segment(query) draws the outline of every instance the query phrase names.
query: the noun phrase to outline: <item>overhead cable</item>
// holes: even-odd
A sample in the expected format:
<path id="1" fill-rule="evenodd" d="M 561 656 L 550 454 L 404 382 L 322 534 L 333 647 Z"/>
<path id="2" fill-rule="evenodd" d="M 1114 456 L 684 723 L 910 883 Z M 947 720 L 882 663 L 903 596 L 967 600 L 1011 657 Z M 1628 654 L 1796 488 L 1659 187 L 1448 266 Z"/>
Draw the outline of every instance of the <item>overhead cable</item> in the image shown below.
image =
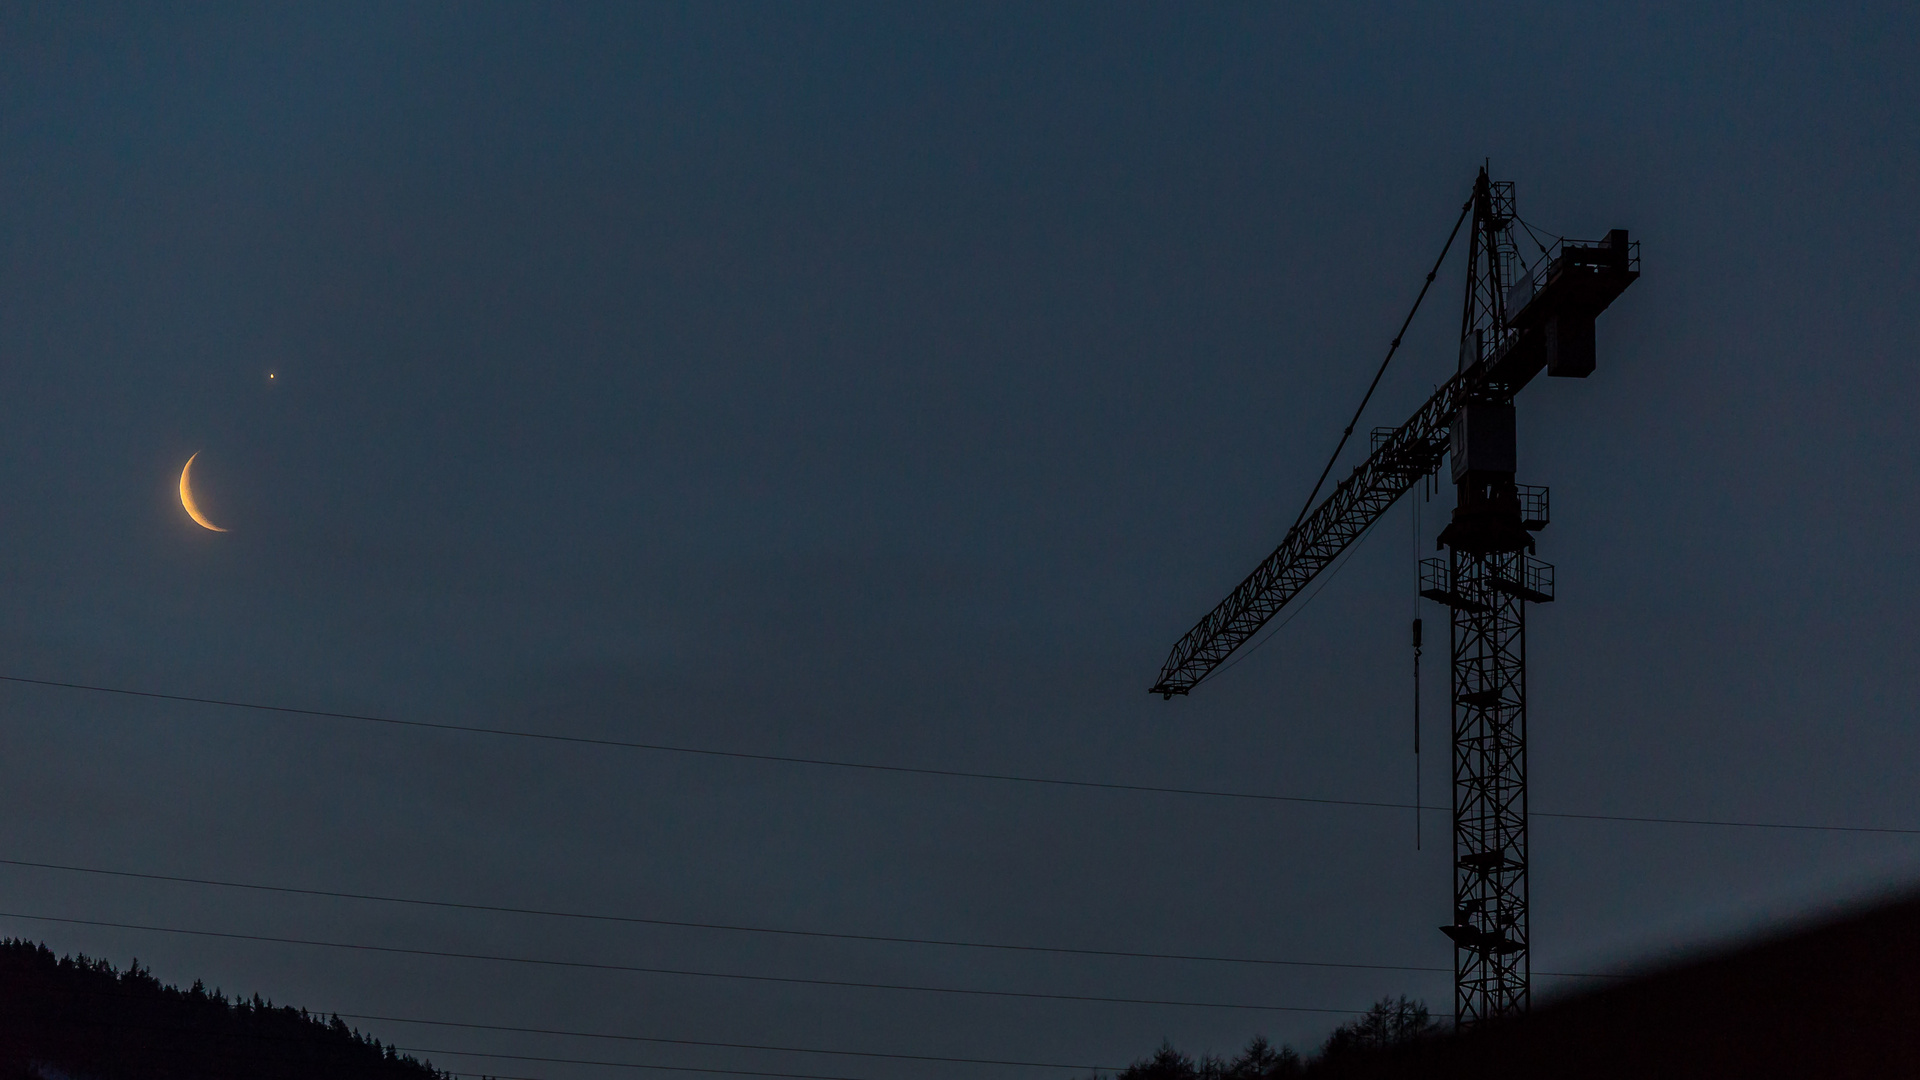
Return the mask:
<path id="1" fill-rule="evenodd" d="M 0 674 L 0 681 L 12 683 L 326 719 L 347 720 L 392 726 L 569 744 L 877 772 L 1117 791 L 1300 804 L 1446 812 L 1452 808 L 1391 801 L 1327 798 L 1215 789 L 1165 786 L 911 766 L 738 751 L 406 719 L 40 679 Z M 1920 835 L 1920 828 L 1910 828 L 1769 822 L 1727 819 L 1530 811 L 1528 817 L 1700 826 L 1895 835 Z"/>
<path id="2" fill-rule="evenodd" d="M 651 974 L 781 984 L 1060 1001 L 1236 1010 L 1359 1015 L 1366 1010 L 1253 1003 L 1130 998 L 1005 990 L 882 983 L 683 969 L 437 950 L 160 926 L 0 911 L 0 918 L 235 940 L 390 954 L 638 974 Z"/>
<path id="3" fill-rule="evenodd" d="M 402 1046 L 395 1045 L 394 1049 L 399 1052 L 460 1057 L 472 1057 L 527 1062 L 614 1067 L 633 1069 L 780 1078 L 791 1078 L 795 1080 L 862 1080 L 855 1078 L 816 1074 L 668 1065 L 476 1051 L 470 1051 Z M 491 1078 L 495 1074 L 483 1074 Z"/>
<path id="4" fill-rule="evenodd" d="M 1122 1067 L 1114 1066 L 963 1057 L 814 1048 L 642 1036 L 490 1024 L 431 1020 L 339 1012 L 328 1012 L 346 1019 L 419 1025 L 522 1034 L 535 1034 L 574 1038 L 689 1046 L 930 1062 L 1118 1072 Z"/>
<path id="5" fill-rule="evenodd" d="M 368 1014 L 309 1008 L 300 1012 L 314 1018 L 338 1017 L 343 1019 L 485 1031 L 695 1047 L 733 1049 L 928 1062 L 1116 1072 L 1124 1067 L 1078 1063 L 1046 1062 L 789 1046 L 620 1034 Z M 120 990 L 63 988 L 51 992 L 71 997 L 133 999 L 140 996 Z M 285 1037 L 256 1032 L 242 1032 L 241 1037 L 267 1041 L 287 1041 Z M 137 1025 L 147 1030 L 180 1031 L 179 1026 Z M 354 1031 L 371 1038 L 374 1033 Z"/>
<path id="6" fill-rule="evenodd" d="M 0 865 L 263 892 L 494 913 L 668 927 L 884 943 L 1121 958 L 1304 967 L 1431 972 L 1451 972 L 1451 967 L 1307 961 L 1019 944 L 770 927 L 463 902 L 340 891 L 99 868 L 67 864 L 0 858 Z"/>

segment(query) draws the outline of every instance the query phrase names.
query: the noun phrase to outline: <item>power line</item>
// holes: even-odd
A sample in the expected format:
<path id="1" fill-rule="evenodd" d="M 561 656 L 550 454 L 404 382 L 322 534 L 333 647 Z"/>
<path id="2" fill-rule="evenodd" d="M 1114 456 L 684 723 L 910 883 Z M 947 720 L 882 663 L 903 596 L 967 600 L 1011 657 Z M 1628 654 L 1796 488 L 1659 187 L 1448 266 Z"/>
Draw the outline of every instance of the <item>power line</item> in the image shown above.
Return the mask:
<path id="1" fill-rule="evenodd" d="M 798 1047 L 614 1034 L 491 1024 L 430 1020 L 338 1012 L 328 1012 L 346 1019 L 528 1034 L 673 1045 L 919 1061 L 928 1062 L 1087 1070 L 1119 1071 L 1120 1067 L 1112 1066 L 1011 1060 Z"/>
<path id="2" fill-rule="evenodd" d="M 658 1037 L 493 1024 L 354 1013 L 323 1009 L 300 1009 L 302 1014 L 320 1021 L 332 1015 L 344 1019 L 486 1031 L 685 1046 L 962 1064 L 973 1064 L 1073 1070 L 1120 1071 L 1118 1066 L 898 1053 Z M 138 995 L 122 991 L 97 988 L 61 988 L 50 991 L 72 997 L 135 999 Z M 235 1036 L 266 1041 L 292 1041 L 285 1037 L 256 1032 L 239 1032 Z M 178 1026 L 138 1025 L 147 1030 L 172 1031 L 188 1030 Z M 355 1030 L 355 1034 L 371 1039 L 374 1033 Z M 461 1051 L 431 1051 L 450 1053 L 465 1053 Z"/>
<path id="3" fill-rule="evenodd" d="M 264 892 L 485 912 L 620 923 L 882 943 L 1121 958 L 1275 966 L 1438 973 L 1451 972 L 1450 967 L 1392 964 L 1295 960 L 1052 946 L 839 932 L 691 921 L 425 899 L 264 884 L 2 858 L 0 865 Z M 1535 974 L 1575 978 L 1620 978 L 1611 973 L 1539 971 Z"/>
<path id="4" fill-rule="evenodd" d="M 1451 808 L 1390 801 L 1310 797 L 1218 789 L 1190 788 L 898 765 L 705 748 L 404 719 L 40 679 L 0 674 L 3 682 L 327 719 L 347 720 L 393 726 L 590 746 L 889 773 L 1182 796 L 1449 813 Z M 1920 828 L 1879 827 L 1656 816 L 1530 811 L 1528 817 L 1636 823 L 1892 835 L 1920 835 Z"/>
<path id="5" fill-rule="evenodd" d="M 464 1078 L 468 1080 L 552 1080 L 547 1077 L 535 1077 L 493 1073 L 466 1072 L 443 1069 L 441 1071 L 445 1076 Z M 854 1080 L 854 1078 L 845 1078 L 845 1080 Z"/>
<path id="6" fill-rule="evenodd" d="M 396 1051 L 419 1054 L 433 1054 L 529 1062 L 604 1066 L 636 1069 L 762 1077 L 789 1078 L 796 1080 L 862 1080 L 856 1078 L 815 1074 L 665 1065 L 475 1051 L 468 1051 L 395 1046 Z"/>
<path id="7" fill-rule="evenodd" d="M 1588 820 L 1612 822 L 1693 825 L 1751 829 L 1903 835 L 1920 835 L 1920 829 L 1907 828 L 1821 825 L 1796 823 L 1762 822 L 1720 819 L 1701 819 L 1623 815 L 1608 815 L 1560 812 L 1556 813 L 1531 812 L 1528 817 L 1547 817 L 1568 820 Z M 1426 807 L 1422 809 L 1441 809 L 1436 807 Z"/>
<path id="8" fill-rule="evenodd" d="M 814 1074 L 662 1065 L 511 1054 L 491 1052 L 449 1050 L 396 1046 L 395 1051 L 420 1054 L 435 1054 L 529 1062 L 606 1066 L 636 1069 L 762 1077 L 789 1078 L 796 1080 L 863 1080 L 859 1078 Z"/>
<path id="9" fill-rule="evenodd" d="M 626 973 L 651 974 L 798 985 L 1096 1003 L 1185 1007 L 1216 1009 L 1358 1015 L 1366 1010 L 1247 1003 L 1144 999 L 1019 991 L 882 983 L 707 971 L 449 951 L 190 929 L 0 911 L 0 918 L 5 918 L 235 940 L 294 945 L 389 954 L 519 964 Z"/>
<path id="10" fill-rule="evenodd" d="M 455 1072 L 441 1068 L 444 1076 L 467 1076 L 468 1080 L 552 1080 L 547 1076 L 510 1076 L 504 1072 Z M 747 1072 L 733 1068 L 699 1068 L 698 1072 L 732 1072 L 738 1076 L 807 1076 L 802 1072 Z M 860 1076 L 814 1076 L 813 1080 L 865 1080 Z M 616 1061 L 585 1061 L 579 1065 L 621 1065 Z M 670 1065 L 626 1065 L 626 1068 L 675 1068 Z M 527 1061 L 564 1061 L 558 1058 L 533 1057 Z M 477 1057 L 508 1057 L 499 1053 L 485 1053 Z M 393 1049 L 412 1049 L 402 1045 Z M 458 1055 L 462 1051 L 446 1051 Z"/>
<path id="11" fill-rule="evenodd" d="M 677 920 L 425 899 L 232 881 L 0 858 L 0 865 L 265 892 L 496 913 L 670 927 L 885 943 L 1124 958 L 1284 966 L 1427 972 L 1451 972 L 1449 967 L 1306 961 L 1049 946 L 837 932 Z"/>
<path id="12" fill-rule="evenodd" d="M 1164 794 L 1382 808 L 1405 808 L 1399 803 L 1291 796 L 1204 789 L 1195 789 L 908 766 L 704 748 L 414 720 L 147 691 L 0 675 L 0 681 L 135 697 L 395 726 L 602 747 L 880 772 Z"/>
<path id="13" fill-rule="evenodd" d="M 483 1058 L 527 1062 L 606 1066 L 636 1069 L 757 1077 L 788 1078 L 795 1080 L 865 1080 L 860 1078 L 818 1074 L 664 1065 L 486 1052 L 395 1046 L 397 1052 Z M 462 1074 L 489 1078 L 489 1080 L 504 1080 L 491 1073 L 479 1074 Z"/>

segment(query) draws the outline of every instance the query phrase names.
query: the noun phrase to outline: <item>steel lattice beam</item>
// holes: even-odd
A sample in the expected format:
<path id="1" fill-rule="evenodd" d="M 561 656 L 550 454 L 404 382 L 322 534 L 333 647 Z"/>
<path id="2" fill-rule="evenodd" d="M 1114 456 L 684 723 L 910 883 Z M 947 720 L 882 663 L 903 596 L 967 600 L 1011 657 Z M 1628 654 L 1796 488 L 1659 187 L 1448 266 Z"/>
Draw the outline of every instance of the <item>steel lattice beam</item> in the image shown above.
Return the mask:
<path id="1" fill-rule="evenodd" d="M 1460 1027 L 1525 1012 L 1529 1002 L 1530 958 L 1529 954 L 1526 796 L 1525 603 L 1515 586 L 1525 581 L 1525 554 L 1518 552 L 1475 553 L 1456 550 L 1451 553 L 1452 633 L 1452 756 L 1453 762 L 1454 920 L 1443 929 L 1455 943 L 1456 1021 Z"/>
<path id="2" fill-rule="evenodd" d="M 1421 479 L 1436 471 L 1446 452 L 1450 424 L 1461 403 L 1484 381 L 1485 371 L 1479 366 L 1448 381 L 1425 405 L 1374 450 L 1252 573 L 1177 643 L 1151 691 L 1164 696 L 1187 693 L 1251 636 Z"/>

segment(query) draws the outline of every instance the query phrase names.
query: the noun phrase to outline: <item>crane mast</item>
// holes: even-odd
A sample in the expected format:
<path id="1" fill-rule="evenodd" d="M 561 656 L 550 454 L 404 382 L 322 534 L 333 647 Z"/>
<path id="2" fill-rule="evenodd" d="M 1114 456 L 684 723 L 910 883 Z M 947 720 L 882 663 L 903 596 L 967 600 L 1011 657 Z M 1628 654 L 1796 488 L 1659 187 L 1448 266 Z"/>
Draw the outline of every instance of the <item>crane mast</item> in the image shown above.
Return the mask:
<path id="1" fill-rule="evenodd" d="M 1548 524 L 1547 489 L 1516 484 L 1514 397 L 1537 373 L 1584 379 L 1595 368 L 1594 319 L 1639 276 L 1638 246 L 1620 229 L 1595 244 L 1559 240 L 1530 263 L 1519 252 L 1512 183 L 1491 181 L 1483 168 L 1474 185 L 1457 372 L 1399 428 L 1376 430 L 1371 454 L 1287 534 L 1278 547 L 1176 644 L 1151 690 L 1165 698 L 1189 693 L 1294 598 L 1405 493 L 1449 460 L 1458 499 L 1451 520 L 1436 540 L 1448 557 L 1422 560 L 1420 594 L 1451 609 L 1451 740 L 1454 869 L 1452 917 L 1441 929 L 1455 945 L 1456 1023 L 1463 1028 L 1528 1010 L 1530 976 L 1527 857 L 1525 605 L 1553 600 L 1553 567 L 1533 557 L 1534 533 Z"/>

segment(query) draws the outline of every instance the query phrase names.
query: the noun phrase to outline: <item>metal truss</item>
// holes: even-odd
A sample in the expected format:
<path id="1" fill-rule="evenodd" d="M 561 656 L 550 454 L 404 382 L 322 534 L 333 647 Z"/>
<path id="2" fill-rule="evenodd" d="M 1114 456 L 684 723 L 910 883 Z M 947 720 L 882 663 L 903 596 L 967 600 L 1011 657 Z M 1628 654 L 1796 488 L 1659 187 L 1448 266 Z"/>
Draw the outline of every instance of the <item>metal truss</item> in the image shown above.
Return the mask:
<path id="1" fill-rule="evenodd" d="M 1557 287 L 1560 264 L 1578 269 L 1570 259 L 1528 270 L 1522 265 L 1512 233 L 1514 218 L 1512 184 L 1490 181 L 1483 172 L 1475 185 L 1459 371 L 1397 429 L 1376 431 L 1373 450 L 1246 578 L 1176 643 L 1150 691 L 1168 697 L 1187 694 L 1299 593 L 1413 485 L 1437 470 L 1447 454 L 1450 428 L 1460 407 L 1470 402 L 1509 402 L 1545 363 L 1539 349 L 1508 323 L 1508 286 L 1517 273 L 1529 281 L 1529 300 Z M 1638 276 L 1638 260 L 1620 262 L 1609 299 Z"/>
<path id="2" fill-rule="evenodd" d="M 1167 697 L 1188 692 L 1308 584 L 1409 489 L 1436 470 L 1447 452 L 1450 426 L 1460 404 L 1482 389 L 1484 370 L 1477 368 L 1450 379 L 1408 422 L 1377 438 L 1373 452 L 1238 586 L 1176 644 L 1151 692 Z"/>
<path id="3" fill-rule="evenodd" d="M 1525 1013 L 1529 1004 L 1530 964 L 1528 914 L 1525 653 L 1525 604 L 1540 582 L 1523 551 L 1473 552 L 1452 550 L 1449 570 L 1452 613 L 1452 720 L 1454 879 L 1452 925 L 1442 928 L 1455 943 L 1456 1022 L 1462 1029 L 1492 1019 Z"/>

